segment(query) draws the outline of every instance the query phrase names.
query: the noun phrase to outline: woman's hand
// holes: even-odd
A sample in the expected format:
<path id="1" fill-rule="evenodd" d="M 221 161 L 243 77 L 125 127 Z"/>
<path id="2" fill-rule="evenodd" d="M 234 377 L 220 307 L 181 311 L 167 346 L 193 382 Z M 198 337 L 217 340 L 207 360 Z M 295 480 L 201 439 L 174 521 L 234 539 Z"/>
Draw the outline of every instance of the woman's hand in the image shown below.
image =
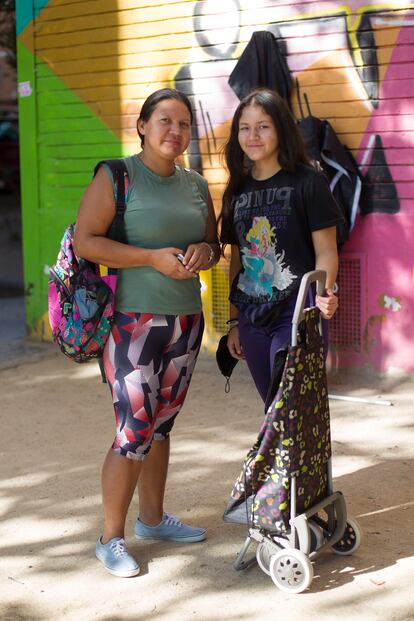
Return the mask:
<path id="1" fill-rule="evenodd" d="M 338 297 L 334 294 L 332 289 L 326 289 L 326 296 L 320 296 L 316 295 L 316 306 L 320 309 L 322 318 L 327 319 L 331 319 L 335 313 L 338 307 Z"/>
<path id="2" fill-rule="evenodd" d="M 178 280 L 182 280 L 195 278 L 197 276 L 184 267 L 182 263 L 177 257 L 178 254 L 182 254 L 183 250 L 173 247 L 157 249 L 151 251 L 153 254 L 152 266 L 158 271 L 168 277 Z"/>
<path id="3" fill-rule="evenodd" d="M 238 360 L 245 360 L 245 358 L 242 347 L 240 343 L 239 330 L 237 326 L 233 326 L 229 331 L 227 338 L 227 346 L 231 355 Z"/>
<path id="4" fill-rule="evenodd" d="M 201 270 L 206 270 L 210 268 L 212 264 L 210 257 L 212 256 L 210 243 L 205 242 L 194 244 L 189 245 L 185 254 L 183 264 L 188 271 L 195 273 L 197 273 Z"/>

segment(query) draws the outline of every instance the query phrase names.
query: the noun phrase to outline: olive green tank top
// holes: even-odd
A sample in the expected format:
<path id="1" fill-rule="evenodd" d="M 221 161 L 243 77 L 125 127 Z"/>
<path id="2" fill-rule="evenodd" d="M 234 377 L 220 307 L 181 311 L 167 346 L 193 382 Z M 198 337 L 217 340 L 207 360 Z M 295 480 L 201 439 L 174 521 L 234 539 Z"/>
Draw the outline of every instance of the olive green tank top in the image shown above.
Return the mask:
<path id="1" fill-rule="evenodd" d="M 207 204 L 208 190 L 207 181 L 195 171 L 177 166 L 173 175 L 166 177 L 159 176 L 146 167 L 138 156 L 134 156 L 123 158 L 128 169 L 129 183 L 124 224 L 128 243 L 141 248 L 156 249 L 173 246 L 186 251 L 188 244 L 202 242 L 205 236 L 208 209 Z M 193 314 L 201 312 L 200 279 L 176 280 L 166 276 L 149 266 L 118 269 L 116 296 L 116 310 L 133 312 L 176 315 L 183 314 Z M 105 169 L 113 182 L 110 169 L 105 165 Z"/>

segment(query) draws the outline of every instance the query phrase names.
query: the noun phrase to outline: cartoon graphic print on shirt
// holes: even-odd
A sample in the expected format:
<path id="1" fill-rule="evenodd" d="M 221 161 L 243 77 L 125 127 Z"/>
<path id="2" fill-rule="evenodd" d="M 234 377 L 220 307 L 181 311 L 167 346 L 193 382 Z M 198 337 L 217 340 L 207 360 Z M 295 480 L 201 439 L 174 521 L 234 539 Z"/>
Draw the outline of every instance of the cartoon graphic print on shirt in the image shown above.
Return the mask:
<path id="1" fill-rule="evenodd" d="M 285 251 L 277 253 L 277 240 L 275 227 L 272 227 L 266 216 L 253 217 L 251 228 L 247 231 L 246 240 L 249 244 L 241 248 L 241 260 L 244 270 L 240 275 L 237 287 L 246 294 L 254 297 L 265 296 L 269 299 L 273 296 L 273 287 L 280 291 L 287 289 L 297 276 L 292 273 L 289 266 L 285 266 L 284 261 Z"/>
<path id="2" fill-rule="evenodd" d="M 294 188 L 289 185 L 274 186 L 273 182 L 270 186 L 241 193 L 236 201 L 234 213 L 234 225 L 240 249 L 240 257 L 242 265 L 242 269 L 234 283 L 233 296 L 235 302 L 250 303 L 261 303 L 278 301 L 286 298 L 294 286 L 298 277 L 286 255 L 285 243 L 281 243 L 280 233 L 285 236 L 289 221 L 292 216 L 292 201 Z"/>
<path id="3" fill-rule="evenodd" d="M 282 169 L 269 179 L 256 181 L 250 174 L 246 178 L 240 192 L 235 197 L 231 243 L 239 248 L 241 264 L 241 269 L 232 282 L 230 297 L 231 303 L 248 316 L 253 323 L 264 317 L 267 326 L 269 317 L 276 318 L 275 306 L 281 307 L 297 290 L 303 274 L 315 268 L 315 254 L 312 236 L 313 231 L 337 225 L 342 219 L 339 209 L 331 194 L 327 180 L 310 166 L 299 166 L 294 173 Z"/>

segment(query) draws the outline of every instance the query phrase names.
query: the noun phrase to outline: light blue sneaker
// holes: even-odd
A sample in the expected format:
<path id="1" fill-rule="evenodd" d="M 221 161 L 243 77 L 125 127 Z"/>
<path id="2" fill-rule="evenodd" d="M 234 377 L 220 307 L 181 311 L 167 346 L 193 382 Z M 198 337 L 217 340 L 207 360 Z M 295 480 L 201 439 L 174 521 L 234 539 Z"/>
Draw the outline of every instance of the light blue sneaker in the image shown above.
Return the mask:
<path id="1" fill-rule="evenodd" d="M 103 564 L 109 573 L 119 577 L 132 577 L 138 575 L 140 571 L 140 567 L 133 557 L 128 552 L 126 548 L 124 539 L 120 537 L 116 537 L 109 540 L 106 544 L 102 544 L 100 537 L 96 544 L 96 556 Z"/>
<path id="2" fill-rule="evenodd" d="M 202 541 L 206 539 L 206 533 L 205 529 L 192 527 L 181 523 L 179 519 L 173 515 L 165 512 L 161 521 L 158 525 L 152 527 L 145 524 L 138 518 L 135 523 L 134 531 L 136 539 L 157 539 L 185 543 L 190 543 Z"/>

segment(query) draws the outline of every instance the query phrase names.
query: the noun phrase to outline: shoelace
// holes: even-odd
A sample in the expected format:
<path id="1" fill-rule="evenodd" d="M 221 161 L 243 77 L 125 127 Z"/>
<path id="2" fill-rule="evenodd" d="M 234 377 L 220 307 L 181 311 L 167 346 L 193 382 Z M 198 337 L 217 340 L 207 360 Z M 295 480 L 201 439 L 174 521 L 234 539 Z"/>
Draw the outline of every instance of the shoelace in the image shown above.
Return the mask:
<path id="1" fill-rule="evenodd" d="M 181 521 L 177 517 L 172 514 L 168 513 L 165 513 L 162 521 L 165 525 L 170 526 L 176 526 L 181 527 L 182 525 Z"/>
<path id="2" fill-rule="evenodd" d="M 126 555 L 127 553 L 125 546 L 125 542 L 122 538 L 117 540 L 113 541 L 110 546 L 111 551 L 113 552 L 116 557 L 121 557 Z"/>

